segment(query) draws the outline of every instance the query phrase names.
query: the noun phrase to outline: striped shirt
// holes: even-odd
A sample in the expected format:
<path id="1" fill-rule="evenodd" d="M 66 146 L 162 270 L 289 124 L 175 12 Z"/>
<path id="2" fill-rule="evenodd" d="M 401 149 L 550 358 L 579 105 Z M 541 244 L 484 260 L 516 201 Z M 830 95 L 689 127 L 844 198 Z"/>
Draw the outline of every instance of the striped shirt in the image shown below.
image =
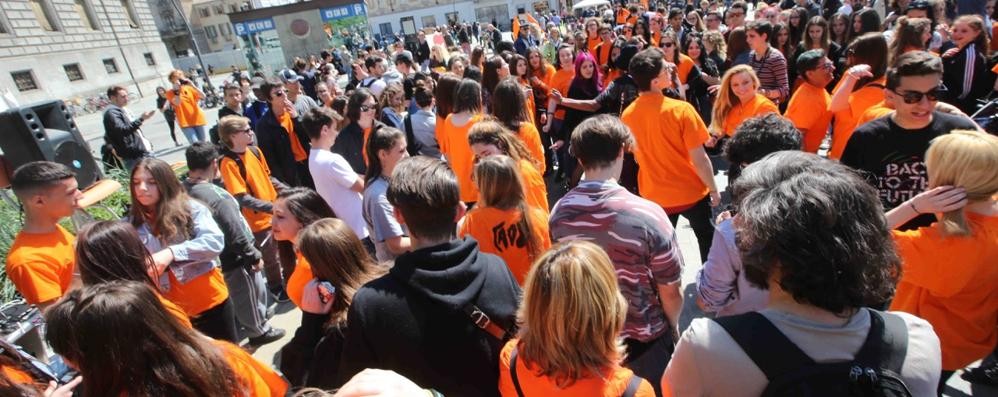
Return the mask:
<path id="1" fill-rule="evenodd" d="M 787 61 L 783 54 L 778 50 L 768 46 L 767 49 L 761 60 L 758 60 L 754 50 L 750 52 L 749 64 L 754 70 L 760 81 L 760 89 L 779 91 L 780 96 L 777 102 L 781 102 L 787 99 L 790 93 L 789 88 L 787 65 Z"/>
<path id="2" fill-rule="evenodd" d="M 667 333 L 669 322 L 658 296 L 657 285 L 663 285 L 679 281 L 682 272 L 683 260 L 673 228 L 664 210 L 656 204 L 633 194 L 613 181 L 584 181 L 560 199 L 553 209 L 549 221 L 552 241 L 583 240 L 593 242 L 604 249 L 614 264 L 621 292 L 629 304 L 621 336 L 645 342 L 649 342 Z"/>

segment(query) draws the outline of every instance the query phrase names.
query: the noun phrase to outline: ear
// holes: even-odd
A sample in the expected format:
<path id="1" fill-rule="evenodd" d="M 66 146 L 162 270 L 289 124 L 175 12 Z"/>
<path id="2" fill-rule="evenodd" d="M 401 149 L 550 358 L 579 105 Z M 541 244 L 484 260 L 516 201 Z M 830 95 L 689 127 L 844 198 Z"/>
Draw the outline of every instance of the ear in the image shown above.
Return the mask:
<path id="1" fill-rule="evenodd" d="M 456 212 L 454 220 L 455 223 L 459 222 L 464 216 L 465 215 L 467 211 L 467 207 L 466 206 L 463 202 L 459 202 L 456 207 Z"/>
<path id="2" fill-rule="evenodd" d="M 393 207 L 393 214 L 397 222 L 401 225 L 405 225 L 406 223 L 403 215 L 399 209 L 397 208 L 399 207 Z"/>

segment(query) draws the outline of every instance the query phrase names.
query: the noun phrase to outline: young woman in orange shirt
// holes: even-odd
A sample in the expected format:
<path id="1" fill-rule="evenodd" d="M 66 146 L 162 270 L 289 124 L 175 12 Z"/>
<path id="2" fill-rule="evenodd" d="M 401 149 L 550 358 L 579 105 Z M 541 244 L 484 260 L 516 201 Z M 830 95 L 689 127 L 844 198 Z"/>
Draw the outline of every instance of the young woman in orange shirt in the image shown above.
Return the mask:
<path id="1" fill-rule="evenodd" d="M 551 162 L 545 157 L 545 152 L 541 137 L 536 128 L 529 120 L 526 109 L 526 96 L 517 82 L 511 79 L 502 80 L 495 88 L 493 98 L 495 102 L 492 113 L 500 123 L 514 133 L 527 148 L 534 159 L 539 160 L 537 170 L 542 173 L 546 173 L 546 165 Z"/>
<path id="2" fill-rule="evenodd" d="M 285 241 L 297 244 L 299 231 L 306 226 L 321 219 L 335 217 L 334 212 L 320 195 L 313 190 L 305 188 L 292 188 L 282 191 L 279 195 L 273 206 L 272 228 L 273 238 L 279 241 Z M 298 307 L 302 307 L 302 298 L 305 286 L 315 277 L 310 264 L 299 251 L 297 255 L 294 271 L 288 279 L 286 288 L 289 298 Z"/>
<path id="3" fill-rule="evenodd" d="M 719 141 L 734 134 L 736 128 L 745 120 L 768 113 L 779 113 L 774 103 L 758 92 L 759 86 L 759 80 L 751 66 L 745 65 L 738 65 L 728 70 L 722 78 L 714 104 L 712 118 L 710 126 L 711 140 L 707 142 L 706 147 L 716 147 Z"/>
<path id="4" fill-rule="evenodd" d="M 888 48 L 886 41 L 881 33 L 867 33 L 853 40 L 847 49 L 847 68 L 834 91 L 829 109 L 834 115 L 832 142 L 829 158 L 836 159 L 840 158 L 850 137 L 857 126 L 857 121 L 862 115 L 864 111 L 884 100 L 885 76 L 887 69 Z"/>
<path id="5" fill-rule="evenodd" d="M 473 155 L 467 141 L 468 132 L 473 125 L 482 119 L 481 106 L 481 87 L 477 81 L 466 79 L 460 81 L 454 91 L 453 106 L 454 113 L 450 114 L 442 123 L 441 133 L 440 148 L 448 148 L 444 152 L 446 158 L 458 179 L 462 201 L 469 204 L 477 201 L 478 193 L 471 179 L 473 164 Z"/>
<path id="6" fill-rule="evenodd" d="M 505 155 L 511 157 L 517 164 L 523 183 L 523 188 L 527 203 L 548 212 L 547 190 L 539 166 L 541 161 L 534 157 L 530 151 L 513 133 L 506 129 L 498 122 L 491 120 L 487 120 L 478 123 L 470 130 L 467 139 L 476 162 L 493 155 Z"/>

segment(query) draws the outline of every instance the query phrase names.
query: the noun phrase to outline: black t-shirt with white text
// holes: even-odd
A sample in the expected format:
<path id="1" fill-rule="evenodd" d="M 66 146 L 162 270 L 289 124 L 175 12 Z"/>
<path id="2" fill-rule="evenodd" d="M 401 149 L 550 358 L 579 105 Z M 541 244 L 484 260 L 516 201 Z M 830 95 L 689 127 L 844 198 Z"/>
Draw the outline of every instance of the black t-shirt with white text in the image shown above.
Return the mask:
<path id="1" fill-rule="evenodd" d="M 840 159 L 842 163 L 860 171 L 870 184 L 877 189 L 885 211 L 896 207 L 927 189 L 928 185 L 925 155 L 932 139 L 956 129 L 977 129 L 976 125 L 968 118 L 943 113 L 936 111 L 930 124 L 924 128 L 915 130 L 903 129 L 888 116 L 871 121 L 857 128 L 849 140 Z M 929 225 L 936 220 L 932 214 L 924 214 L 903 225 L 900 229 L 907 230 Z"/>

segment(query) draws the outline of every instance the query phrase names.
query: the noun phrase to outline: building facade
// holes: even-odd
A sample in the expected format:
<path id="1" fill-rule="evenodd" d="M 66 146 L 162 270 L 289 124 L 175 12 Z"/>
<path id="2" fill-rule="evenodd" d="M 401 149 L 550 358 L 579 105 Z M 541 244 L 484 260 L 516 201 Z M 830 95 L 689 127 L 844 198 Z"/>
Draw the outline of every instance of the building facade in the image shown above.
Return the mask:
<path id="1" fill-rule="evenodd" d="M 511 19 L 521 8 L 529 12 L 542 12 L 558 8 L 558 1 L 500 0 L 468 0 L 460 1 L 438 0 L 369 0 L 367 4 L 372 33 L 384 37 L 389 37 L 399 34 L 413 34 L 410 29 L 420 30 L 448 24 L 450 21 L 470 23 L 476 21 L 482 24 L 494 23 L 505 31 L 511 28 Z"/>
<path id="2" fill-rule="evenodd" d="M 131 92 L 144 95 L 155 95 L 155 86 L 165 84 L 165 76 L 172 68 L 169 56 L 145 0 L 0 0 L 0 87 L 9 92 L 22 104 L 53 99 L 79 101 L 103 93 L 110 85 L 121 85 L 129 88 Z"/>

